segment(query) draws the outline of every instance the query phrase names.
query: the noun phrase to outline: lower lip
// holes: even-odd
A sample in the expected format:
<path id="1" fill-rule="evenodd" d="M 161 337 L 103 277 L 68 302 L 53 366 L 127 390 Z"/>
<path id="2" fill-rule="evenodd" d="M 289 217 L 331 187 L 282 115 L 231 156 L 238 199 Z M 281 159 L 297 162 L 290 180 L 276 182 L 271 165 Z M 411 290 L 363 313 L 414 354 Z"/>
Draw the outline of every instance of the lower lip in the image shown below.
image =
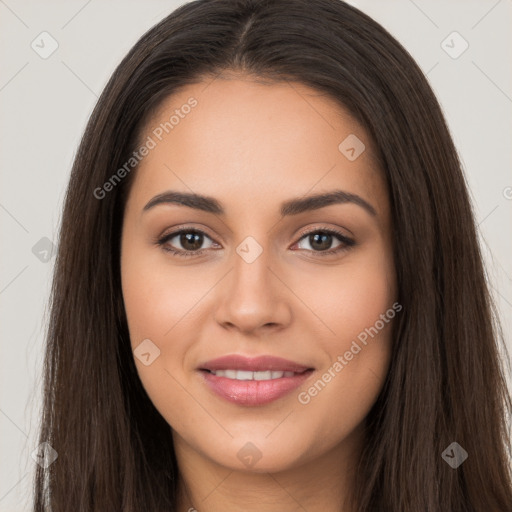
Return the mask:
<path id="1" fill-rule="evenodd" d="M 250 380 L 239 380 L 216 376 L 212 373 L 203 370 L 202 372 L 206 383 L 216 394 L 229 401 L 240 405 L 253 406 L 263 405 L 269 403 L 278 399 L 289 393 L 298 387 L 312 374 L 313 370 L 309 370 L 303 373 L 294 375 L 293 377 L 284 377 L 277 379 L 266 380 L 262 381 Z"/>

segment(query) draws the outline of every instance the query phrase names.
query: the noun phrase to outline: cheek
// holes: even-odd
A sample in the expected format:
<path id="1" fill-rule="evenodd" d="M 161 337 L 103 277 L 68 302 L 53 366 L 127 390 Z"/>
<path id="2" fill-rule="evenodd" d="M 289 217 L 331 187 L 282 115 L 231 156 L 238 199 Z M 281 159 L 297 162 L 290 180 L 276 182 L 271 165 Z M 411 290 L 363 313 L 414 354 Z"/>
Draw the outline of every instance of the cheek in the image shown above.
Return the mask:
<path id="1" fill-rule="evenodd" d="M 315 314 L 309 315 L 312 319 L 317 318 L 323 325 L 321 342 L 325 350 L 330 354 L 342 350 L 365 329 L 371 327 L 392 305 L 396 299 L 396 290 L 394 264 L 390 251 L 383 245 L 379 245 L 379 250 L 367 250 L 350 255 L 337 267 L 320 267 L 313 272 L 304 270 L 295 274 L 292 287 Z"/>
<path id="2" fill-rule="evenodd" d="M 394 265 L 388 251 L 378 251 L 346 261 L 346 265 L 331 274 L 329 280 L 324 280 L 321 288 L 311 286 L 314 280 L 308 281 L 309 290 L 317 290 L 308 294 L 308 301 L 316 306 L 315 313 L 330 330 L 322 329 L 325 335 L 317 338 L 317 348 L 327 355 L 327 362 L 311 386 L 304 389 L 298 400 L 308 414 L 327 419 L 319 423 L 317 435 L 329 440 L 335 425 L 343 425 L 347 433 L 366 416 L 382 388 L 389 366 L 392 342 L 392 325 L 401 308 L 396 302 Z"/>
<path id="3" fill-rule="evenodd" d="M 198 304 L 205 292 L 208 277 L 205 272 L 200 273 L 192 271 L 190 267 L 181 267 L 171 264 L 161 249 L 145 247 L 138 243 L 130 243 L 129 238 L 123 248 L 122 263 L 121 267 L 123 296 L 132 345 L 137 345 L 143 339 L 148 338 L 161 341 L 172 339 L 174 334 L 181 326 L 181 321 L 190 322 L 189 318 L 194 316 L 194 306 Z M 179 339 L 174 339 L 172 345 L 179 349 Z"/>
<path id="4" fill-rule="evenodd" d="M 181 426 L 181 415 L 177 415 L 175 411 L 182 411 L 191 405 L 190 395 L 184 389 L 181 368 L 190 336 L 185 336 L 182 329 L 190 315 L 190 307 L 198 302 L 199 291 L 183 273 L 173 271 L 153 261 L 148 252 L 133 250 L 127 244 L 122 266 L 122 289 L 132 349 L 139 378 L 152 403 L 173 428 L 186 428 Z M 146 365 L 136 354 L 150 351 L 150 364 Z M 146 350 L 139 351 L 138 346 L 142 347 L 143 340 L 151 340 Z"/>
<path id="5" fill-rule="evenodd" d="M 205 315 L 202 300 L 218 279 L 210 270 L 194 271 L 192 266 L 177 266 L 172 264 L 161 250 L 153 248 L 149 249 L 138 242 L 133 242 L 127 237 L 123 246 L 121 269 L 123 297 L 132 348 L 135 362 L 140 379 L 152 402 L 164 417 L 173 420 L 173 426 L 181 422 L 181 416 L 175 413 L 191 406 L 191 396 L 185 389 L 187 384 L 184 372 L 186 355 L 197 340 L 199 325 Z M 143 341 L 148 339 L 158 348 L 160 354 L 147 366 L 137 358 L 138 348 Z"/>

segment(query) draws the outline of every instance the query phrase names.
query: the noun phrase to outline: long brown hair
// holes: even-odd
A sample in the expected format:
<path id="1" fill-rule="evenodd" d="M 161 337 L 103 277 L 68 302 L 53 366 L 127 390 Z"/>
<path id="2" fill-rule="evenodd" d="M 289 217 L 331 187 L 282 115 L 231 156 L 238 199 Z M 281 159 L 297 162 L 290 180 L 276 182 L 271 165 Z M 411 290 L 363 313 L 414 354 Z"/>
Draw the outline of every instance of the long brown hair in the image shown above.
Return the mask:
<path id="1" fill-rule="evenodd" d="M 393 223 L 394 253 L 402 314 L 397 320 L 391 365 L 384 387 L 367 418 L 367 440 L 360 462 L 353 502 L 359 511 L 426 512 L 484 512 L 512 510 L 509 422 L 512 405 L 498 354 L 502 337 L 487 286 L 469 198 L 459 159 L 438 103 L 424 76 L 407 51 L 384 28 L 356 9 L 338 0 L 198 0 L 182 6 L 143 35 L 116 69 L 92 113 L 74 163 L 65 201 L 52 293 L 45 362 L 44 404 L 40 437 L 57 451 L 58 459 L 46 469 L 39 467 L 35 478 L 34 512 L 176 510 L 178 472 L 169 426 L 152 404 L 138 377 L 131 350 L 120 282 L 120 236 L 125 199 L 136 167 L 101 199 L 93 193 L 129 160 L 139 141 L 144 122 L 166 96 L 187 85 L 232 70 L 270 81 L 298 81 L 334 98 L 364 126 L 378 151 L 388 185 Z M 468 453 L 468 458 L 454 470 L 441 455 L 455 441 Z"/>

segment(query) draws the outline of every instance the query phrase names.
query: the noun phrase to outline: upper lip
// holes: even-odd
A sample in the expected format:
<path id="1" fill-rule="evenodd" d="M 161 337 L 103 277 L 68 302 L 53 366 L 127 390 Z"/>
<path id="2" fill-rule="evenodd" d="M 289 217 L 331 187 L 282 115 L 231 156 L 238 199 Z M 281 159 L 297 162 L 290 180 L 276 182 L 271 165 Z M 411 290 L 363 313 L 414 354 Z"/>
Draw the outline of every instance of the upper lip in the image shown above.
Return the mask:
<path id="1" fill-rule="evenodd" d="M 240 355 L 234 354 L 220 357 L 209 361 L 201 365 L 199 369 L 212 371 L 233 369 L 235 370 L 258 371 L 265 371 L 269 370 L 276 371 L 289 371 L 297 373 L 301 373 L 305 371 L 313 368 L 309 366 L 302 365 L 298 363 L 278 357 L 267 355 L 251 358 Z"/>

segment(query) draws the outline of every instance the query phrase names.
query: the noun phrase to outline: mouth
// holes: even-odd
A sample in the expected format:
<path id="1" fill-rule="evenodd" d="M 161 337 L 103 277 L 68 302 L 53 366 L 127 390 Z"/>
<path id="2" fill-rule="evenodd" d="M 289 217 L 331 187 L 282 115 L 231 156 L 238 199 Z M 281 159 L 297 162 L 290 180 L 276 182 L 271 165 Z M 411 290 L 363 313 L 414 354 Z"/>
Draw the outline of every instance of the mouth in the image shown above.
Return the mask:
<path id="1" fill-rule="evenodd" d="M 232 403 L 247 406 L 258 406 L 272 402 L 286 395 L 301 385 L 313 373 L 315 369 L 295 362 L 271 356 L 262 356 L 255 358 L 248 358 L 238 355 L 231 355 L 216 359 L 203 364 L 198 369 L 203 377 L 203 381 L 214 394 Z"/>

